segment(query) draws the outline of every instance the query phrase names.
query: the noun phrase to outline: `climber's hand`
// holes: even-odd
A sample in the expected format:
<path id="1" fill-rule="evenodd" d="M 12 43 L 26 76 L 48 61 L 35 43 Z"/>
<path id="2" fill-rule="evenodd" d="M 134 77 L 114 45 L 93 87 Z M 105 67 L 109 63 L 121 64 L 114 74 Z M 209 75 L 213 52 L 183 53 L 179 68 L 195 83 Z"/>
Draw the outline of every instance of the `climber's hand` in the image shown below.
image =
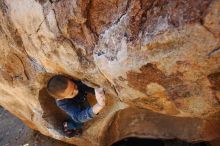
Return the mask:
<path id="1" fill-rule="evenodd" d="M 104 107 L 105 105 L 105 95 L 103 89 L 104 88 L 95 88 L 95 91 L 96 99 L 99 105 Z"/>

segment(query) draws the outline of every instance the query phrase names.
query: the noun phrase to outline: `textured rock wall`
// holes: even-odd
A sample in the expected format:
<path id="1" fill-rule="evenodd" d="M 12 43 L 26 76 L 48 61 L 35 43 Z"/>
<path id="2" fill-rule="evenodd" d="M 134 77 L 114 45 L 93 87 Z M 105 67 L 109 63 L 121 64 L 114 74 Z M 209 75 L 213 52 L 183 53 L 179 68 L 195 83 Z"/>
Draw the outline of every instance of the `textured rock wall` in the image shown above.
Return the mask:
<path id="1" fill-rule="evenodd" d="M 108 145 L 123 138 L 132 136 L 170 139 L 176 138 L 188 141 L 210 140 L 220 136 L 220 4 L 220 0 L 175 0 L 171 1 L 167 0 L 0 0 L 0 82 L 0 104 L 22 120 L 30 127 L 54 138 L 78 145 Z M 65 114 L 56 107 L 54 101 L 45 91 L 45 86 L 49 78 L 58 73 L 64 74 L 70 77 L 80 79 L 92 87 L 101 86 L 107 90 L 107 106 L 100 115 L 86 124 L 82 138 L 67 138 L 63 136 L 60 127 L 61 121 L 65 118 Z"/>

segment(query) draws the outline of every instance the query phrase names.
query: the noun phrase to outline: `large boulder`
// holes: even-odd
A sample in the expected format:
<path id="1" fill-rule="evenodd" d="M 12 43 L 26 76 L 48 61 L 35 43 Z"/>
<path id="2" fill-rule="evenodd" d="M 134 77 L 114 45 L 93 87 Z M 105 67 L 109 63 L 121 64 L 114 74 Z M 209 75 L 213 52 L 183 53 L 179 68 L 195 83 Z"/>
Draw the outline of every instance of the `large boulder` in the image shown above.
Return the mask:
<path id="1" fill-rule="evenodd" d="M 125 137 L 138 137 L 170 139 L 176 138 L 187 141 L 211 140 L 220 137 L 220 0 L 108 0 L 0 0 L 0 93 L 0 104 L 24 122 L 28 126 L 48 136 L 77 145 L 86 145 L 103 146 L 111 144 Z M 68 138 L 63 135 L 60 124 L 66 115 L 56 107 L 54 100 L 47 94 L 45 87 L 49 78 L 57 74 L 63 74 L 71 78 L 79 79 L 91 87 L 101 86 L 106 89 L 107 106 L 97 117 L 85 124 L 82 138 Z"/>

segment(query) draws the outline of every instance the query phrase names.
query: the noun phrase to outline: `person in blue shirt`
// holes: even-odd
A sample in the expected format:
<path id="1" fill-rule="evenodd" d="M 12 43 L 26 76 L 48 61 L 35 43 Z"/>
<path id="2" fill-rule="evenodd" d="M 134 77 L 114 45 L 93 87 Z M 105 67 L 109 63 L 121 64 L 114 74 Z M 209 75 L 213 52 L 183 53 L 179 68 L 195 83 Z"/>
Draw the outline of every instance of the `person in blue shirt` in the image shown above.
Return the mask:
<path id="1" fill-rule="evenodd" d="M 55 75 L 48 81 L 47 86 L 47 91 L 51 96 L 55 98 L 57 106 L 65 112 L 70 118 L 67 120 L 63 122 L 63 127 L 64 131 L 68 137 L 77 136 L 79 136 L 82 132 L 83 123 L 88 121 L 92 119 L 104 108 L 105 104 L 105 97 L 104 93 L 103 88 L 93 88 L 89 87 L 81 82 L 80 80 L 73 80 L 66 77 L 62 75 Z M 87 96 L 90 93 L 95 94 L 95 95 L 97 102 L 96 104 L 92 106 L 88 103 Z"/>

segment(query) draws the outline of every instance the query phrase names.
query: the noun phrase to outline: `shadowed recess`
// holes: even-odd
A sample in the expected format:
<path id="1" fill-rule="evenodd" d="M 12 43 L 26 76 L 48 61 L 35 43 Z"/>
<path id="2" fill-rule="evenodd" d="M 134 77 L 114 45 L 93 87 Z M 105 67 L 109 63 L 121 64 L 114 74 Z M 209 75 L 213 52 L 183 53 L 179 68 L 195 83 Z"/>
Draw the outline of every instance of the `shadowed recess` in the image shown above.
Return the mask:
<path id="1" fill-rule="evenodd" d="M 138 138 L 132 137 L 130 138 L 126 138 L 119 141 L 113 144 L 112 146 L 135 146 L 133 145 L 142 146 L 208 146 L 205 142 L 193 143 L 189 143 L 179 140 L 171 140 L 155 139 L 150 139 Z"/>

